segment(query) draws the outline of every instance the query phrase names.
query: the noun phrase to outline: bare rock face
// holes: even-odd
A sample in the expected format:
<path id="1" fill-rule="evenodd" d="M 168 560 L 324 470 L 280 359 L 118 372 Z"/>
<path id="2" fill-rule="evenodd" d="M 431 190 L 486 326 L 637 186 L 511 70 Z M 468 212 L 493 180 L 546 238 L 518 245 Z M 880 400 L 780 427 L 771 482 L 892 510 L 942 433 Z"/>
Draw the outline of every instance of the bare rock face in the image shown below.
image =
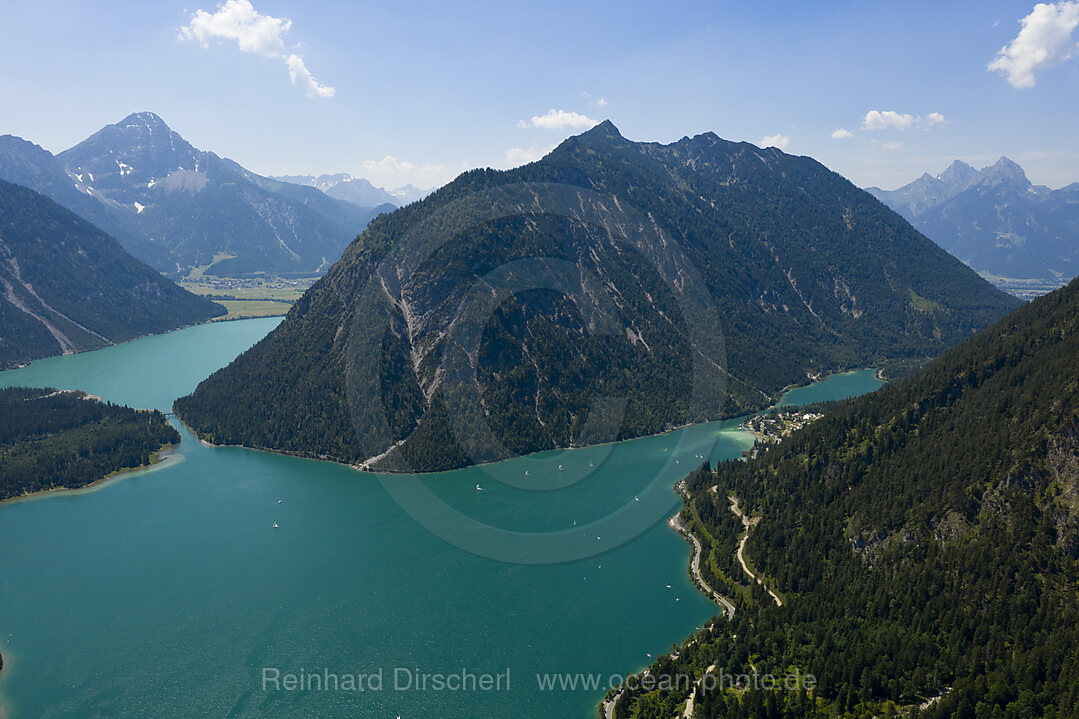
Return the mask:
<path id="1" fill-rule="evenodd" d="M 435 470 L 482 462 L 546 448 L 595 443 L 658 432 L 687 422 L 735 416 L 770 404 L 785 387 L 826 371 L 867 366 L 892 357 L 931 357 L 1017 305 L 872 198 L 814 160 L 704 134 L 667 145 L 631 142 L 607 122 L 563 143 L 542 160 L 508 172 L 473 170 L 420 201 L 375 220 L 269 337 L 176 404 L 179 412 L 206 439 L 332 458 L 380 469 Z"/>

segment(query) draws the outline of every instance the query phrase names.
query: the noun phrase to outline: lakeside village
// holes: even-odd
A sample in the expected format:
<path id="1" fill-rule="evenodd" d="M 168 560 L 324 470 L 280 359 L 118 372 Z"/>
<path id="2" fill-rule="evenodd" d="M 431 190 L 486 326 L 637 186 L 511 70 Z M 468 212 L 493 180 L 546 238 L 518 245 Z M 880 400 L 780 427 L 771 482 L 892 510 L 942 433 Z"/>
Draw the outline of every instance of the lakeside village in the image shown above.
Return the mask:
<path id="1" fill-rule="evenodd" d="M 741 425 L 741 429 L 751 432 L 757 441 L 753 449 L 742 451 L 743 458 L 755 458 L 761 449 L 767 449 L 769 445 L 776 444 L 810 423 L 823 417 L 822 413 L 810 411 L 806 411 L 799 407 L 790 408 L 774 408 L 767 412 L 751 416 Z"/>
<path id="2" fill-rule="evenodd" d="M 317 278 L 306 278 L 288 279 L 274 276 L 270 277 L 257 276 L 251 277 L 221 277 L 204 275 L 196 279 L 187 278 L 186 283 L 201 285 L 204 293 L 208 292 L 212 293 L 227 294 L 238 290 L 261 291 L 279 290 L 288 291 L 294 291 L 300 294 L 312 285 Z"/>

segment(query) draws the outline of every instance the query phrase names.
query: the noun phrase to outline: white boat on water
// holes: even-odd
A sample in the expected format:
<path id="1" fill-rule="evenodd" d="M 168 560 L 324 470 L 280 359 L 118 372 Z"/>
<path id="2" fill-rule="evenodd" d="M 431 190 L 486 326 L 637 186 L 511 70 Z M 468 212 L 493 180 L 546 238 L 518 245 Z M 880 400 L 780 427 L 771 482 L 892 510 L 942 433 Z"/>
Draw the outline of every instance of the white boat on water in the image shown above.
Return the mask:
<path id="1" fill-rule="evenodd" d="M 564 471 L 563 468 L 562 464 L 558 465 L 558 471 Z"/>

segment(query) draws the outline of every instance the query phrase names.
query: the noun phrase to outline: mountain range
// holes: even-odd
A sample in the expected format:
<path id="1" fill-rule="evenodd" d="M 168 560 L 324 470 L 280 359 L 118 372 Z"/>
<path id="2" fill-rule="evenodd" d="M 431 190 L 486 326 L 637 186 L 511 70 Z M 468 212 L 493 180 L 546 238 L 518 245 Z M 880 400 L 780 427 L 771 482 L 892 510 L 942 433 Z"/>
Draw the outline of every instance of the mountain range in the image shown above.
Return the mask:
<path id="1" fill-rule="evenodd" d="M 696 471 L 684 485 L 689 498 L 681 516 L 704 548 L 699 564 L 710 587 L 723 587 L 738 607 L 731 621 L 719 617 L 648 669 L 654 675 L 814 675 L 816 691 L 696 691 L 693 716 L 706 718 L 842 716 L 993 717 L 1074 717 L 1079 697 L 1079 389 L 1079 279 L 1066 287 L 1035 300 L 905 379 L 828 411 L 825 417 L 751 459 Z M 653 719 L 678 715 L 691 690 L 648 692 L 630 688 L 620 698 L 614 716 Z M 782 601 L 781 607 L 760 586 L 746 580 L 735 551 Z M 730 507 L 751 519 L 749 531 Z"/>
<path id="2" fill-rule="evenodd" d="M 564 142 L 543 159 L 510 171 L 472 170 L 418 202 L 376 219 L 268 337 L 175 403 L 178 414 L 204 439 L 316 456 L 387 470 L 439 470 L 550 448 L 593 443 L 657 432 L 673 424 L 739 415 L 772 403 L 784 388 L 828 371 L 876 365 L 891 359 L 932 357 L 1019 305 L 846 180 L 814 160 L 704 134 L 666 145 L 627 141 L 609 121 Z"/>
<path id="3" fill-rule="evenodd" d="M 1021 167 L 1003 156 L 994 164 L 978 170 L 957 160 L 939 175 L 933 176 L 927 173 L 904 187 L 889 191 L 871 186 L 868 191 L 912 223 L 915 227 L 976 270 L 1002 278 L 1065 280 L 1079 274 L 1079 181 L 1058 190 L 1032 184 Z"/>
<path id="4" fill-rule="evenodd" d="M 418 200 L 429 194 L 431 190 L 422 190 L 410 184 L 390 190 L 376 187 L 366 179 L 352 176 L 346 173 L 336 173 L 317 176 L 309 175 L 294 175 L 274 176 L 270 179 L 306 186 L 313 187 L 330 196 L 363 207 L 372 207 L 389 204 L 399 207 Z"/>
<path id="5" fill-rule="evenodd" d="M 127 253 L 116 240 L 47 197 L 17 185 L 0 181 L 0 370 L 46 356 L 95 349 L 146 334 L 162 332 L 224 314 L 225 308 L 207 299 L 191 294 Z"/>
<path id="6" fill-rule="evenodd" d="M 207 272 L 224 275 L 260 272 L 317 274 L 338 259 L 342 250 L 377 213 L 394 209 L 389 204 L 364 208 L 329 197 L 318 190 L 265 178 L 213 153 L 198 150 L 151 112 L 140 112 L 108 126 L 57 156 L 17 136 L 0 136 L 0 178 L 39 191 L 113 235 L 131 254 L 164 272 L 182 274 L 191 268 L 211 266 Z"/>

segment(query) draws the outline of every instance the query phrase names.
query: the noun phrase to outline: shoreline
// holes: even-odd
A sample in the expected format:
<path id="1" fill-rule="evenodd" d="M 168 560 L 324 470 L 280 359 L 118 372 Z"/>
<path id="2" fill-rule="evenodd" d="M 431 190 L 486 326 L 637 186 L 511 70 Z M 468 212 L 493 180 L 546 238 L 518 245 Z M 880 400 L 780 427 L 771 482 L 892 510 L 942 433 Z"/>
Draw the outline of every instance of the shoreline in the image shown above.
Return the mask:
<path id="1" fill-rule="evenodd" d="M 124 480 L 137 473 L 147 473 L 170 467 L 182 461 L 182 455 L 178 453 L 179 443 L 173 443 L 162 447 L 154 453 L 149 464 L 117 469 L 107 475 L 85 485 L 73 488 L 65 487 L 54 487 L 49 489 L 26 493 L 0 500 L 0 507 L 15 503 L 45 499 L 56 496 L 87 494 L 104 488 L 116 482 Z M 0 675 L 4 669 L 0 667 Z M 4 716 L 0 714 L 0 719 Z"/>
<path id="2" fill-rule="evenodd" d="M 28 360 L 23 363 L 5 368 L 0 368 L 0 374 L 5 372 L 28 368 L 38 361 L 82 354 L 103 350 L 112 347 L 118 347 L 145 338 L 165 335 L 178 331 L 206 325 L 210 325 L 224 320 L 218 319 L 226 315 L 220 315 L 213 318 L 176 327 L 160 332 L 154 332 L 138 335 L 122 341 L 116 342 L 110 340 L 110 343 L 100 347 L 84 349 L 76 352 L 66 353 L 61 352 Z M 261 317 L 251 317 L 233 318 L 226 321 L 239 321 L 269 319 L 279 317 L 284 318 L 283 314 Z"/>
<path id="3" fill-rule="evenodd" d="M 592 449 L 626 442 L 659 437 L 676 431 L 713 424 L 732 422 L 750 417 L 753 413 L 722 419 L 680 425 L 657 433 L 589 445 L 543 449 L 525 454 L 447 469 L 414 471 L 377 470 L 328 456 L 285 450 L 236 444 L 216 444 L 204 439 L 178 415 L 174 413 L 173 417 L 203 446 L 213 448 L 231 448 L 268 453 L 308 460 L 326 462 L 350 468 L 362 474 L 383 475 L 432 475 L 459 471 L 479 467 L 484 467 L 509 461 L 531 457 L 544 452 L 562 452 Z M 722 431 L 743 431 L 738 425 Z"/>
<path id="4" fill-rule="evenodd" d="M 728 620 L 733 619 L 736 609 L 729 599 L 712 588 L 704 579 L 699 570 L 699 563 L 703 554 L 702 545 L 686 524 L 682 521 L 679 513 L 669 518 L 667 523 L 669 528 L 690 544 L 693 550 L 687 572 L 695 588 L 711 601 L 721 607 Z"/>
<path id="5" fill-rule="evenodd" d="M 170 408 L 173 412 L 173 417 L 197 440 L 204 446 L 219 448 L 237 448 L 253 451 L 257 451 L 304 459 L 328 462 L 348 467 L 360 473 L 391 475 L 431 475 L 476 467 L 483 467 L 515 459 L 519 459 L 545 452 L 560 452 L 601 447 L 627 441 L 657 437 L 687 428 L 740 420 L 744 423 L 748 418 L 768 411 L 778 406 L 777 402 L 744 414 L 698 422 L 690 422 L 654 433 L 588 445 L 542 449 L 525 454 L 447 469 L 412 471 L 379 470 L 334 457 L 305 452 L 236 444 L 217 444 L 206 440 L 177 413 L 174 405 Z M 813 380 L 806 384 L 786 386 L 780 393 L 780 399 L 791 390 L 810 386 L 836 376 L 878 369 L 871 367 L 838 370 L 819 375 L 819 379 Z M 740 431 L 740 426 L 732 428 Z"/>
<path id="6" fill-rule="evenodd" d="M 10 653 L 6 656 L 0 653 L 0 684 L 1 686 L 11 657 Z M 0 693 L 0 719 L 7 719 L 8 715 L 8 707 L 4 700 L 3 695 Z"/>

